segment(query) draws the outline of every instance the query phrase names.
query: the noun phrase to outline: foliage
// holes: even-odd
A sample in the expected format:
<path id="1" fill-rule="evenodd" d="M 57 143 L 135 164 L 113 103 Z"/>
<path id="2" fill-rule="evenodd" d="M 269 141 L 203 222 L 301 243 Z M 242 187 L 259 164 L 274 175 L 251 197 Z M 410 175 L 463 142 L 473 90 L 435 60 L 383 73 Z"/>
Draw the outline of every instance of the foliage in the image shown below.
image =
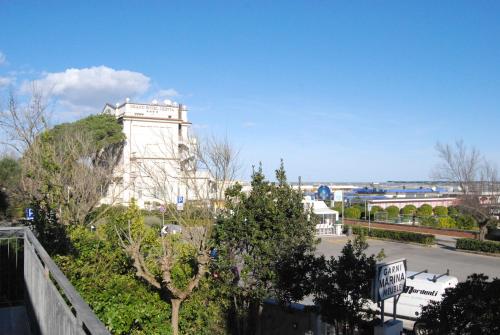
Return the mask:
<path id="1" fill-rule="evenodd" d="M 500 279 L 496 278 L 488 282 L 488 277 L 482 274 L 473 274 L 467 278 L 465 282 L 460 283 L 454 288 L 448 288 L 443 296 L 442 301 L 431 301 L 429 305 L 423 307 L 421 316 L 419 318 L 418 322 L 427 334 L 472 335 L 478 334 L 491 335 L 500 333 Z"/>
<path id="2" fill-rule="evenodd" d="M 462 239 L 457 239 L 456 246 L 457 249 L 477 251 L 491 253 L 500 253 L 500 242 L 492 241 L 482 241 L 474 239 L 464 238 L 460 238 Z"/>
<path id="3" fill-rule="evenodd" d="M 457 224 L 454 219 L 448 216 L 444 216 L 446 217 L 439 217 L 437 220 L 437 226 L 440 228 L 456 228 L 457 226 Z"/>
<path id="4" fill-rule="evenodd" d="M 375 229 L 368 230 L 368 228 L 364 227 L 356 226 L 352 226 L 353 233 L 359 235 L 364 235 L 377 238 L 388 239 L 393 240 L 410 242 L 423 244 L 427 245 L 431 245 L 435 243 L 435 236 L 433 235 L 402 231 Z"/>
<path id="5" fill-rule="evenodd" d="M 386 212 L 387 212 L 388 219 L 394 219 L 398 217 L 399 215 L 400 210 L 399 209 L 397 206 L 390 206 L 386 208 Z"/>
<path id="6" fill-rule="evenodd" d="M 220 213 L 214 231 L 214 244 L 219 252 L 214 271 L 219 272 L 221 278 L 227 286 L 234 303 L 232 307 L 234 315 L 233 324 L 236 333 L 254 333 L 256 311 L 263 300 L 284 286 L 278 284 L 280 277 L 280 271 L 286 271 L 279 264 L 299 249 L 304 253 L 313 253 L 315 242 L 314 236 L 316 217 L 304 211 L 301 192 L 294 190 L 287 182 L 283 162 L 276 172 L 277 183 L 272 183 L 266 180 L 261 167 L 254 171 L 251 182 L 252 190 L 246 195 L 238 183 L 226 191 L 226 210 Z M 278 296 L 288 297 L 295 293 L 277 292 Z"/>
<path id="7" fill-rule="evenodd" d="M 425 217 L 430 216 L 433 214 L 433 210 L 431 205 L 426 204 L 422 204 L 418 209 L 416 213 L 418 217 Z"/>
<path id="8" fill-rule="evenodd" d="M 13 216 L 15 203 L 13 205 L 14 196 L 16 189 L 18 185 L 21 172 L 21 168 L 19 162 L 15 159 L 11 157 L 5 156 L 0 159 L 0 218 L 5 217 L 9 217 Z"/>
<path id="9" fill-rule="evenodd" d="M 90 116 L 76 122 L 62 124 L 41 133 L 23 154 L 21 161 L 23 172 L 22 178 L 23 192 L 30 202 L 36 203 L 38 207 L 45 208 L 47 213 L 53 210 L 57 213 L 58 222 L 64 224 L 82 224 L 88 215 L 98 203 L 112 178 L 112 170 L 120 158 L 124 136 L 121 126 L 113 116 L 107 115 Z"/>
<path id="10" fill-rule="evenodd" d="M 404 215 L 412 215 L 416 213 L 417 211 L 417 210 L 416 206 L 410 204 L 405 206 L 401 209 L 401 214 Z"/>
<path id="11" fill-rule="evenodd" d="M 457 224 L 457 227 L 460 229 L 471 230 L 478 227 L 478 224 L 476 220 L 472 216 L 467 214 L 462 215 L 458 215 L 454 216 Z"/>
<path id="12" fill-rule="evenodd" d="M 362 326 L 365 322 L 365 314 L 364 307 L 370 298 L 371 284 L 371 279 L 374 277 L 376 261 L 374 256 L 367 257 L 364 252 L 368 246 L 364 237 L 358 236 L 353 242 L 349 240 L 342 250 L 342 254 L 336 259 L 332 256 L 328 261 L 321 257 L 322 263 L 318 270 L 319 273 L 316 284 L 314 301 L 320 307 L 320 311 L 323 320 L 336 326 L 337 330 L 344 329 L 344 335 L 346 330 L 353 334 L 355 326 Z"/>
<path id="13" fill-rule="evenodd" d="M 461 214 L 459 209 L 455 206 L 449 206 L 448 209 L 448 215 L 453 216 L 451 217 Z"/>
<path id="14" fill-rule="evenodd" d="M 171 309 L 169 304 L 165 302 L 161 294 L 136 277 L 134 269 L 128 257 L 119 246 L 119 241 L 115 227 L 127 227 L 130 219 L 132 229 L 138 234 L 143 234 L 139 229 L 143 223 L 140 210 L 133 204 L 128 208 L 108 208 L 103 217 L 98 223 L 95 233 L 82 226 L 69 227 L 73 252 L 68 255 L 55 257 L 56 261 L 75 287 L 113 334 L 171 334 L 172 330 L 170 325 Z M 225 323 L 224 314 L 227 303 L 214 282 L 209 278 L 203 280 L 199 288 L 185 302 L 181 311 L 180 331 L 186 334 L 225 334 Z M 177 284 L 181 287 L 185 282 L 184 273 L 192 271 L 181 262 L 175 271 Z M 158 233 L 149 229 L 150 234 L 144 237 L 152 244 Z M 189 258 L 189 250 L 183 256 Z M 105 206 L 97 211 L 104 211 Z"/>
<path id="15" fill-rule="evenodd" d="M 361 210 L 357 207 L 353 206 L 344 209 L 344 217 L 350 219 L 360 219 L 362 214 Z"/>
<path id="16" fill-rule="evenodd" d="M 444 206 L 438 206 L 434 207 L 433 211 L 436 216 L 447 216 L 448 214 L 448 208 Z"/>
<path id="17" fill-rule="evenodd" d="M 126 256 L 116 244 L 116 233 L 106 224 L 98 226 L 96 233 L 80 226 L 72 228 L 69 235 L 74 249 L 74 253 L 66 256 L 56 256 L 55 260 L 69 279 L 85 300 L 113 334 L 171 334 L 168 319 L 170 315 L 170 308 L 157 293 L 149 290 L 147 286 L 135 279 L 128 260 Z"/>

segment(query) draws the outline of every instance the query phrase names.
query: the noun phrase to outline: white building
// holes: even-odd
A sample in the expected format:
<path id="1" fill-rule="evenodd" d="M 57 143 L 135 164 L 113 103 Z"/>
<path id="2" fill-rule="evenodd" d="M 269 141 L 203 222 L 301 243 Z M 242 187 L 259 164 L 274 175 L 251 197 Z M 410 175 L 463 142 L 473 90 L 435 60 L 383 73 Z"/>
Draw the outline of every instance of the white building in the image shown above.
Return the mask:
<path id="1" fill-rule="evenodd" d="M 328 207 L 324 201 L 314 200 L 310 196 L 306 196 L 303 201 L 305 210 L 312 210 L 313 214 L 317 215 L 319 218 L 319 222 L 316 226 L 316 233 L 318 236 L 333 235 L 342 235 L 343 228 L 341 223 L 338 223 L 339 213 L 336 211 Z"/>
<path id="2" fill-rule="evenodd" d="M 184 202 L 187 199 L 200 198 L 199 192 L 209 193 L 208 175 L 197 172 L 187 177 L 190 172 L 195 171 L 195 158 L 193 154 L 196 143 L 194 138 L 190 137 L 189 132 L 191 124 L 188 120 L 186 106 L 166 100 L 162 103 L 154 101 L 150 104 L 132 103 L 128 99 L 124 104 L 113 106 L 107 103 L 102 112 L 115 116 L 122 124 L 126 139 L 121 160 L 114 173 L 114 183 L 109 187 L 108 194 L 101 202 L 111 204 L 127 204 L 134 198 L 140 207 L 153 207 L 168 203 L 176 203 L 180 196 Z M 196 183 L 195 187 L 187 184 Z"/>

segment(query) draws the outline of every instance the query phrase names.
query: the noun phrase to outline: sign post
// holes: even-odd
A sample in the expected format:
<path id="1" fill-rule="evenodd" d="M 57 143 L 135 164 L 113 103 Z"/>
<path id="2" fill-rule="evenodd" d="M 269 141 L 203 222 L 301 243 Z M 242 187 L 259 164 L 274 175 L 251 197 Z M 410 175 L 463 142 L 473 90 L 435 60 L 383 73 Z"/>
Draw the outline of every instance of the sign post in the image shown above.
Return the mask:
<path id="1" fill-rule="evenodd" d="M 396 321 L 397 307 L 398 300 L 406 285 L 406 259 L 399 259 L 397 260 L 385 263 L 377 264 L 375 277 L 373 285 L 372 298 L 375 303 L 380 303 L 382 327 L 378 327 L 379 333 L 375 328 L 375 334 L 390 334 L 397 333 L 398 329 L 403 327 L 401 321 Z M 384 319 L 384 301 L 389 298 L 393 298 L 393 323 L 387 328 Z"/>
<path id="2" fill-rule="evenodd" d="M 339 191 L 334 191 L 334 205 L 336 201 L 337 202 L 342 202 L 342 226 L 344 223 L 344 206 L 343 195 L 343 191 L 337 190 Z"/>

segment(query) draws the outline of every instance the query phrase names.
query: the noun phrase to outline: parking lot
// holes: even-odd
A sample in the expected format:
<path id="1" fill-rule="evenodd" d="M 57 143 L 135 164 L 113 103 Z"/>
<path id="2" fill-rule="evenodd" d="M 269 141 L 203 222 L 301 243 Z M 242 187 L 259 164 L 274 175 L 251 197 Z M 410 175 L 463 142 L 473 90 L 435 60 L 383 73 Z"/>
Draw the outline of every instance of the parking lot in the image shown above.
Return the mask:
<path id="1" fill-rule="evenodd" d="M 467 276 L 473 273 L 483 273 L 491 277 L 500 277 L 500 257 L 473 254 L 455 250 L 455 239 L 443 236 L 437 236 L 437 244 L 432 247 L 428 247 L 411 244 L 372 239 L 368 239 L 369 247 L 366 254 L 373 254 L 377 255 L 383 247 L 386 257 L 386 261 L 402 258 L 406 258 L 407 262 L 408 270 L 415 271 L 420 271 L 426 269 L 431 273 L 444 273 L 448 268 L 450 271 L 450 275 L 455 276 L 461 281 L 465 280 Z M 338 256 L 349 237 L 323 237 L 320 243 L 317 247 L 317 253 L 327 256 Z"/>

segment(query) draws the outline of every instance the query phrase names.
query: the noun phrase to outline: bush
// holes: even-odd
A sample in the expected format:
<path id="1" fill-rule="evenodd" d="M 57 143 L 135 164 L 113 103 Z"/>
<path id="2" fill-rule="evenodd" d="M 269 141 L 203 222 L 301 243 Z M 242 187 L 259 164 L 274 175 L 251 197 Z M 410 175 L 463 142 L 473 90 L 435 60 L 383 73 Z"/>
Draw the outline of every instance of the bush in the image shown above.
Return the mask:
<path id="1" fill-rule="evenodd" d="M 438 227 L 441 228 L 456 228 L 457 226 L 457 224 L 454 219 L 448 216 L 444 216 L 446 217 L 442 217 L 438 218 Z"/>
<path id="2" fill-rule="evenodd" d="M 410 242 L 418 243 L 426 245 L 431 245 L 435 243 L 435 236 L 430 234 L 424 234 L 411 232 L 399 231 L 376 229 L 371 229 L 370 231 L 365 227 L 356 226 L 352 226 L 352 230 L 354 234 L 362 235 L 366 235 L 371 237 Z"/>
<path id="3" fill-rule="evenodd" d="M 390 206 L 386 208 L 386 211 L 388 215 L 388 218 L 391 219 L 397 218 L 399 215 L 399 208 L 396 206 Z"/>
<path id="4" fill-rule="evenodd" d="M 424 204 L 418 208 L 417 212 L 417 216 L 422 217 L 432 216 L 433 212 L 432 206 L 431 206 L 427 204 Z"/>
<path id="5" fill-rule="evenodd" d="M 438 222 L 435 217 L 430 216 L 429 217 L 425 217 L 419 218 L 419 221 L 420 225 L 424 226 L 433 227 L 437 228 L 438 226 Z"/>
<path id="6" fill-rule="evenodd" d="M 355 207 L 349 207 L 344 209 L 344 214 L 345 218 L 354 219 L 360 219 L 361 217 L 361 211 L 359 208 Z"/>
<path id="7" fill-rule="evenodd" d="M 475 239 L 463 238 L 457 240 L 456 244 L 456 248 L 458 249 L 476 251 L 491 253 L 500 253 L 500 242 L 490 241 L 480 241 Z"/>
<path id="8" fill-rule="evenodd" d="M 477 221 L 471 216 L 467 214 L 465 215 L 460 215 L 460 214 L 454 217 L 457 223 L 457 227 L 460 229 L 471 230 L 477 227 L 478 227 Z"/>
<path id="9" fill-rule="evenodd" d="M 401 214 L 404 215 L 411 215 L 415 214 L 416 210 L 417 210 L 415 206 L 413 205 L 405 205 L 401 210 Z"/>
<path id="10" fill-rule="evenodd" d="M 447 216 L 448 214 L 448 208 L 444 206 L 436 206 L 433 210 L 435 215 L 438 216 Z"/>

